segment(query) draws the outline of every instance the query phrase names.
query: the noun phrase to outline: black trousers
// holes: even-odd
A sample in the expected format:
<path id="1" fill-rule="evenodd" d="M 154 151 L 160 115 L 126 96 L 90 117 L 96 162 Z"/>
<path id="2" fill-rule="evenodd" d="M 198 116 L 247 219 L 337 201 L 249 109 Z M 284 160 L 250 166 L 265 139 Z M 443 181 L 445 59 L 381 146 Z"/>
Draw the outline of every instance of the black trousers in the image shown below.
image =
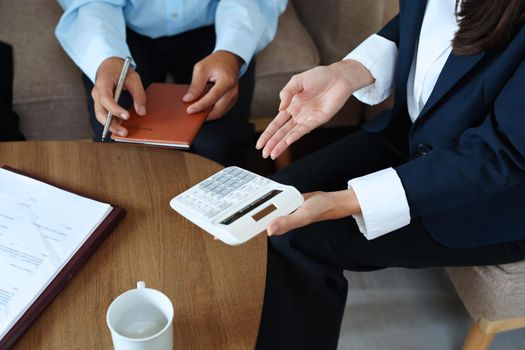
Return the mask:
<path id="1" fill-rule="evenodd" d="M 525 258 L 525 241 L 515 242 L 469 249 L 455 249 L 444 246 L 433 239 L 427 232 L 419 219 L 413 219 L 409 225 L 373 240 L 367 240 L 359 230 L 352 217 L 317 223 L 269 239 L 266 286 L 262 316 L 257 344 L 257 349 L 336 349 L 347 295 L 347 283 L 342 270 L 369 271 L 392 267 L 419 268 L 427 267 L 489 265 L 514 262 Z M 303 193 L 317 190 L 330 191 L 346 189 L 348 179 L 402 163 L 406 160 L 404 155 L 376 135 L 360 131 L 322 150 L 294 163 L 274 176 L 275 180 L 296 186 Z"/>
<path id="2" fill-rule="evenodd" d="M 127 31 L 127 43 L 137 65 L 137 70 L 145 88 L 154 82 L 165 82 L 167 74 L 171 74 L 176 83 L 187 84 L 191 83 L 193 65 L 213 52 L 215 44 L 215 34 L 213 26 L 207 26 L 174 36 L 152 39 L 141 35 L 129 29 Z M 255 63 L 253 59 L 247 70 L 239 80 L 239 94 L 237 102 L 221 119 L 205 123 L 192 145 L 192 151 L 220 163 L 225 166 L 232 165 L 244 166 L 247 160 L 248 152 L 252 146 L 254 129 L 249 119 L 251 113 L 250 108 L 254 86 Z M 100 141 L 103 127 L 96 119 L 91 92 L 94 84 L 84 75 L 84 83 L 88 99 L 88 108 L 95 141 Z M 125 109 L 133 105 L 129 94 L 123 92 L 120 103 Z"/>

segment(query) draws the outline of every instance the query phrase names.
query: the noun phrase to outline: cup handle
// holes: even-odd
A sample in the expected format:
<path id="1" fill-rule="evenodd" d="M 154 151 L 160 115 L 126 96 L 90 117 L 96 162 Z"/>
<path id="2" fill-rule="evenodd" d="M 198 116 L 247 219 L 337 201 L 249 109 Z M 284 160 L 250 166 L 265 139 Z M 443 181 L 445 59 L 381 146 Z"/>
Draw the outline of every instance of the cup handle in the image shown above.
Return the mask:
<path id="1" fill-rule="evenodd" d="M 146 288 L 146 285 L 144 281 L 138 281 L 137 284 L 137 289 L 142 289 Z"/>

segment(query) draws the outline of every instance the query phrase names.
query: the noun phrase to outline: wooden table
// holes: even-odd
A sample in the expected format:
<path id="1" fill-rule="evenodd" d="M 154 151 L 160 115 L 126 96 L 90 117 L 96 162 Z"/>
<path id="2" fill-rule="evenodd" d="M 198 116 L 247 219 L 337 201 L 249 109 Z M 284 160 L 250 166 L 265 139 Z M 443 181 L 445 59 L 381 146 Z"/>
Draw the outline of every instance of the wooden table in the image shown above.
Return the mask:
<path id="1" fill-rule="evenodd" d="M 89 142 L 21 142 L 17 143 L 0 143 L 0 164 L 4 164 L 127 209 L 127 216 L 16 345 L 14 349 L 112 349 L 111 338 L 105 319 L 106 311 L 112 300 L 125 291 L 135 287 L 137 280 L 146 280 L 147 286 L 160 290 L 172 300 L 175 309 L 174 326 L 174 349 L 252 349 L 255 344 L 262 305 L 266 264 L 266 241 L 264 237 L 256 238 L 241 246 L 231 247 L 215 240 L 171 209 L 168 202 L 172 197 L 219 170 L 221 166 L 198 156 L 177 151 L 118 144 L 101 144 Z"/>

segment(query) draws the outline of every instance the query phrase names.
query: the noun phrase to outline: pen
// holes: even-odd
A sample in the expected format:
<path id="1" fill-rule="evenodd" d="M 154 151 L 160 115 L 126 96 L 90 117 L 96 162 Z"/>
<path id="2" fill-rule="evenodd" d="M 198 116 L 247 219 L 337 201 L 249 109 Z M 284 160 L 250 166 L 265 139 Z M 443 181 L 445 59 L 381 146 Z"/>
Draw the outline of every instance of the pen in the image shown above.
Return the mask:
<path id="1" fill-rule="evenodd" d="M 132 60 L 131 57 L 127 57 L 124 62 L 119 78 L 116 88 L 114 98 L 115 102 L 118 103 L 123 86 Z M 108 111 L 102 135 L 102 141 L 105 141 L 108 133 L 111 122 L 113 116 L 111 112 Z"/>

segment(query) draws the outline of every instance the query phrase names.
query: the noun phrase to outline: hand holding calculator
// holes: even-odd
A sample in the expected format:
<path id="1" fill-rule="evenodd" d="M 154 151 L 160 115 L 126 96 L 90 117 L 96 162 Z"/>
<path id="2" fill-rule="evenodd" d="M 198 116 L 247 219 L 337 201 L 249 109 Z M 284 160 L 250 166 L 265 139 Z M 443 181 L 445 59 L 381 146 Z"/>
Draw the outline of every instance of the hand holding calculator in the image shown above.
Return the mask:
<path id="1" fill-rule="evenodd" d="M 235 245 L 243 243 L 265 230 L 268 224 L 273 218 L 289 214 L 298 208 L 304 201 L 303 197 L 298 190 L 291 186 L 281 184 L 238 167 L 227 167 L 177 196 L 170 201 L 170 206 L 176 211 L 201 228 L 229 245 Z"/>

